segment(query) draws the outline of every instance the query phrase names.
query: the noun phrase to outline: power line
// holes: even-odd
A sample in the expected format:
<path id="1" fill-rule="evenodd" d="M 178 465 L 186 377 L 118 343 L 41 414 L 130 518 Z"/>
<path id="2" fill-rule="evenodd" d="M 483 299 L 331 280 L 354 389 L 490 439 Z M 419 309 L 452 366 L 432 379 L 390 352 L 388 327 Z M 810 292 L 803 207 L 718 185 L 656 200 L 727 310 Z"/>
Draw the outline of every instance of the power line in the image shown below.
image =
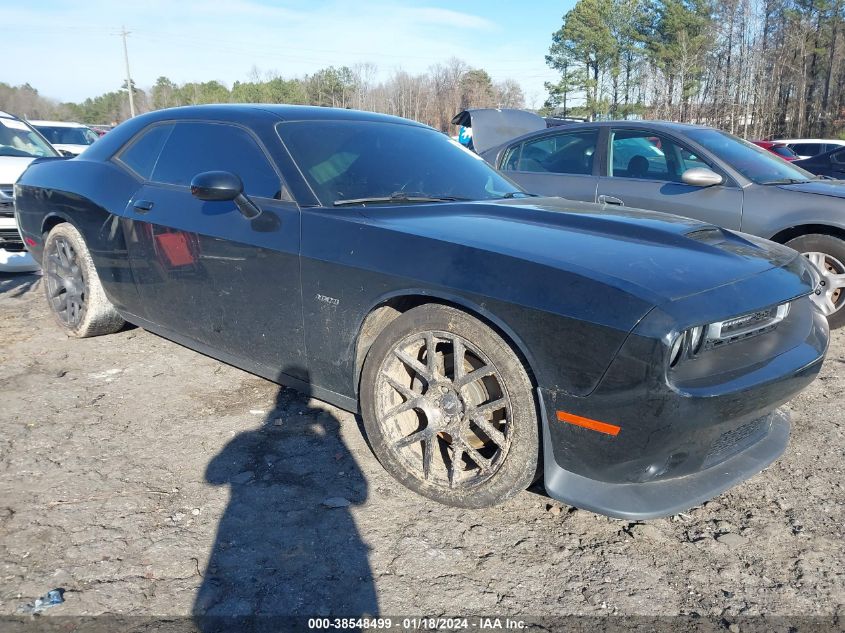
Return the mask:
<path id="1" fill-rule="evenodd" d="M 129 97 L 130 117 L 134 118 L 135 114 L 134 93 L 130 72 L 127 43 L 126 39 L 129 34 L 130 33 L 126 31 L 125 26 L 122 26 L 121 34 L 123 42 L 124 53 L 126 73 L 126 84 Z"/>

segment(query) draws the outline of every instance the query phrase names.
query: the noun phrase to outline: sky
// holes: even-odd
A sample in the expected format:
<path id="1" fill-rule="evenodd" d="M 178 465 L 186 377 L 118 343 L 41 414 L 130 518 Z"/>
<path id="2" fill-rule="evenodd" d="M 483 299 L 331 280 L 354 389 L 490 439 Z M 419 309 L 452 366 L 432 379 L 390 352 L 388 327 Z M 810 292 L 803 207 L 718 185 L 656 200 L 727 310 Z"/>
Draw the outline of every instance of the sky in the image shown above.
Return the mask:
<path id="1" fill-rule="evenodd" d="M 398 68 L 414 74 L 454 56 L 488 71 L 494 80 L 515 79 L 523 86 L 527 107 L 540 107 L 545 99 L 544 81 L 555 80 L 557 74 L 544 64 L 553 32 L 560 27 L 563 15 L 575 0 L 464 0 L 460 3 L 440 1 L 334 0 L 79 0 L 0 0 L 3 23 L 0 81 L 14 85 L 29 83 L 45 96 L 62 101 L 78 101 L 120 88 L 125 77 L 121 27 L 131 32 L 127 39 L 131 74 L 136 86 L 147 90 L 162 74 L 177 82 L 218 80 L 230 87 L 235 80 L 247 81 L 255 67 L 263 75 L 272 72 L 287 78 L 306 75 L 324 67 L 370 62 L 378 66 L 380 79 Z"/>

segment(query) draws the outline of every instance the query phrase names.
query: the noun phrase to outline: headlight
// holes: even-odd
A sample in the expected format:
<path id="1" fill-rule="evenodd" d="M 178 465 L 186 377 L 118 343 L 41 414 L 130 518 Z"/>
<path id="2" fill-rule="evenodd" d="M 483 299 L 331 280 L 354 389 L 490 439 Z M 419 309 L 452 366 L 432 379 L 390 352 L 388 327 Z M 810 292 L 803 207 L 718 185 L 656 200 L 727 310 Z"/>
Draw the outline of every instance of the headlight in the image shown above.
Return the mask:
<path id="1" fill-rule="evenodd" d="M 688 330 L 689 334 L 689 350 L 692 355 L 696 355 L 701 349 L 704 339 L 704 333 L 705 329 L 704 326 L 697 326 Z"/>
<path id="2" fill-rule="evenodd" d="M 770 331 L 786 318 L 789 313 L 790 305 L 788 302 L 773 307 L 705 325 L 694 326 L 678 334 L 672 343 L 669 354 L 669 367 L 675 367 L 685 358 L 694 358 L 706 350 L 735 342 Z"/>
<path id="3" fill-rule="evenodd" d="M 686 337 L 687 336 L 686 332 L 683 332 L 677 336 L 672 346 L 670 353 L 670 367 L 674 367 L 680 360 L 685 347 Z"/>

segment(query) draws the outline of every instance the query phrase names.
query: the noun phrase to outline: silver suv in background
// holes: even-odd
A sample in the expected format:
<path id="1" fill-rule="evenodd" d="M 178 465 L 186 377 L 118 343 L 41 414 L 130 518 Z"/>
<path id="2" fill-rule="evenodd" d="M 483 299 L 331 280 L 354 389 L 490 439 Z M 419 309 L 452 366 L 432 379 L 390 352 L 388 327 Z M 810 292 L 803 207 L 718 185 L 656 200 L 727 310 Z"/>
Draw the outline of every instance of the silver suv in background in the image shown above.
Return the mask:
<path id="1" fill-rule="evenodd" d="M 15 182 L 34 159 L 44 157 L 57 157 L 61 155 L 37 131 L 24 121 L 8 113 L 0 111 L 0 272 L 24 272 L 38 270 L 38 265 L 25 247 L 15 221 L 13 198 Z"/>

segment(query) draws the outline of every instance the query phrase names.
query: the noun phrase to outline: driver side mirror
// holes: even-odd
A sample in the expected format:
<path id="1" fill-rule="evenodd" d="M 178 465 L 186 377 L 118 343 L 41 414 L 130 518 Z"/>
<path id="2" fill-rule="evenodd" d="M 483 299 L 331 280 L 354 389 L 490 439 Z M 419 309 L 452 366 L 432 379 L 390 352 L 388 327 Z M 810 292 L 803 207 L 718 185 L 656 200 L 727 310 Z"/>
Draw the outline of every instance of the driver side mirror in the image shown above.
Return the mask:
<path id="1" fill-rule="evenodd" d="M 723 183 L 723 177 L 710 169 L 699 167 L 687 169 L 682 175 L 682 181 L 686 184 L 701 187 L 708 187 L 721 184 Z"/>
<path id="2" fill-rule="evenodd" d="M 208 201 L 234 201 L 243 216 L 248 219 L 257 218 L 261 211 L 243 192 L 243 183 L 239 176 L 230 172 L 222 171 L 210 171 L 197 174 L 191 181 L 191 194 L 199 200 Z"/>

